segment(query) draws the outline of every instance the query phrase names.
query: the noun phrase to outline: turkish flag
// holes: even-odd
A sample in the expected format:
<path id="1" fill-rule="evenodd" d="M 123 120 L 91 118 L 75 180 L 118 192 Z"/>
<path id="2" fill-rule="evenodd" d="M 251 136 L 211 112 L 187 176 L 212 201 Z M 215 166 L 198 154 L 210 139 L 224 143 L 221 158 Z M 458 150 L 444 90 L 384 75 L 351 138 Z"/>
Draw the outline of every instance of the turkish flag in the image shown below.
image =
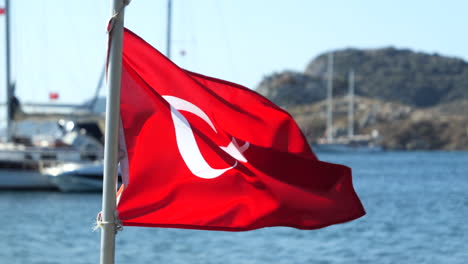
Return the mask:
<path id="1" fill-rule="evenodd" d="M 365 214 L 363 207 L 352 186 L 351 170 L 347 167 L 319 161 L 291 116 L 286 112 L 265 98 L 253 91 L 236 84 L 187 71 L 180 68 L 132 32 L 125 30 L 123 47 L 121 97 L 120 102 L 123 137 L 121 145 L 125 147 L 127 156 L 122 160 L 124 189 L 119 194 L 118 213 L 123 225 L 134 226 L 169 227 L 213 230 L 240 231 L 272 226 L 287 226 L 302 229 L 314 229 L 355 219 Z"/>
<path id="2" fill-rule="evenodd" d="M 0 15 L 7 13 L 6 12 L 5 8 L 0 8 Z"/>

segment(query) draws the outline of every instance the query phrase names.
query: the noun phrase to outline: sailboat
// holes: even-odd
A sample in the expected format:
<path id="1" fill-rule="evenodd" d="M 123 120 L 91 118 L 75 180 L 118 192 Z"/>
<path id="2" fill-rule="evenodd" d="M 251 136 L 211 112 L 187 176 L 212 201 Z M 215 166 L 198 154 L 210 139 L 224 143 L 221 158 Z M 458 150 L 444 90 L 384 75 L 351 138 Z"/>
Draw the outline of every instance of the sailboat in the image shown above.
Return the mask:
<path id="1" fill-rule="evenodd" d="M 43 174 L 48 176 L 50 181 L 62 192 L 84 192 L 101 191 L 103 184 L 103 169 L 104 165 L 102 159 L 98 161 L 88 163 L 66 162 L 40 170 Z M 168 0 L 167 4 L 167 24 L 166 35 L 167 39 L 166 48 L 166 57 L 170 59 L 171 57 L 172 10 L 172 0 Z"/>
<path id="2" fill-rule="evenodd" d="M 101 159 L 97 161 L 85 163 L 79 162 L 65 162 L 44 168 L 41 169 L 41 173 L 48 176 L 50 182 L 52 182 L 61 192 L 84 192 L 101 191 L 103 184 L 103 160 Z M 167 31 L 166 56 L 170 59 L 171 55 L 172 9 L 172 0 L 168 0 L 167 13 Z"/>
<path id="3" fill-rule="evenodd" d="M 355 75 L 353 70 L 349 71 L 348 84 L 348 131 L 347 136 L 334 137 L 333 120 L 333 64 L 334 60 L 332 51 L 328 56 L 327 85 L 327 104 L 326 127 L 326 138 L 319 138 L 313 146 L 315 151 L 334 152 L 375 152 L 382 151 L 382 147 L 378 143 L 378 131 L 374 130 L 370 135 L 358 135 L 354 134 L 354 93 Z"/>
<path id="4" fill-rule="evenodd" d="M 5 0 L 5 20 L 6 58 L 6 122 L 5 139 L 0 142 L 0 189 L 49 189 L 55 187 L 41 171 L 45 168 L 66 162 L 95 162 L 103 159 L 103 136 L 101 126 L 103 128 L 102 117 L 82 107 L 77 108 L 67 105 L 73 113 L 40 113 L 30 114 L 23 112 L 21 104 L 14 94 L 14 86 L 11 81 L 10 40 L 10 17 L 9 0 Z M 56 120 L 60 135 L 46 140 L 35 141 L 32 136 L 18 136 L 13 133 L 15 122 L 20 119 L 39 120 Z"/>

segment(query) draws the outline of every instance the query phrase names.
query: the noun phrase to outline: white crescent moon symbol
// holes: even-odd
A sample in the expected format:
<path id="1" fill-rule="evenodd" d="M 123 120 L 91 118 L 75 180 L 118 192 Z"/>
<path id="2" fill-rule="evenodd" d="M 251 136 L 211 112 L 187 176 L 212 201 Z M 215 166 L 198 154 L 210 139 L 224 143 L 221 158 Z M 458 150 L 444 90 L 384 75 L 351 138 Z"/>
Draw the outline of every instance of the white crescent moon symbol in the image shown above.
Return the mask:
<path id="1" fill-rule="evenodd" d="M 172 96 L 161 96 L 171 105 L 171 115 L 174 125 L 177 145 L 182 158 L 189 169 L 195 176 L 206 179 L 212 179 L 218 177 L 227 171 L 233 168 L 237 165 L 237 160 L 232 167 L 221 169 L 214 169 L 206 162 L 201 153 L 190 125 L 186 119 L 178 110 L 188 111 L 203 119 L 216 133 L 217 131 L 210 119 L 202 110 L 195 105 L 182 99 Z M 238 146 L 237 142 L 234 138 L 227 147 L 219 147 L 223 150 L 239 161 L 247 162 L 242 153 L 250 146 L 247 142 L 241 147 Z"/>

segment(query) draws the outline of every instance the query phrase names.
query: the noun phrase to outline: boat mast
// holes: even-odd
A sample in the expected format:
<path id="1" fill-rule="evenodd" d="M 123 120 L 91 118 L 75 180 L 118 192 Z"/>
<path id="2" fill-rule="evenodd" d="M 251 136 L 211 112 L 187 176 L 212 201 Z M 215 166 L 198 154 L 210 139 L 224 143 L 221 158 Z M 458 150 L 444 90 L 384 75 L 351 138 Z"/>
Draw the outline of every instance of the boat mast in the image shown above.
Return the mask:
<path id="1" fill-rule="evenodd" d="M 327 137 L 327 141 L 330 143 L 334 142 L 333 141 L 333 122 L 332 118 L 333 108 L 332 102 L 333 92 L 332 93 L 333 87 L 333 62 L 334 60 L 333 56 L 333 52 L 328 53 L 328 70 L 327 101 L 327 121 L 326 125 Z"/>
<path id="2" fill-rule="evenodd" d="M 12 112 L 11 99 L 13 97 L 13 93 L 12 89 L 10 76 L 11 74 L 10 45 L 10 9 L 9 0 L 5 0 L 5 42 L 6 50 L 5 48 L 6 54 L 6 112 L 6 140 L 11 141 L 12 134 L 11 127 L 12 123 L 11 118 L 13 114 Z"/>
<path id="3" fill-rule="evenodd" d="M 98 83 L 96 88 L 94 97 L 91 100 L 88 106 L 87 106 L 90 111 L 93 112 L 97 102 L 101 88 L 102 88 L 106 73 L 107 63 L 108 62 L 106 62 L 103 67 L 99 78 Z"/>
<path id="4" fill-rule="evenodd" d="M 348 137 L 351 139 L 354 135 L 354 70 L 352 69 L 349 73 L 349 93 L 348 98 L 349 96 L 348 109 Z"/>
<path id="5" fill-rule="evenodd" d="M 166 47 L 166 55 L 170 60 L 171 56 L 171 35 L 172 17 L 172 0 L 168 0 L 167 17 L 167 32 L 166 42 L 167 40 Z"/>

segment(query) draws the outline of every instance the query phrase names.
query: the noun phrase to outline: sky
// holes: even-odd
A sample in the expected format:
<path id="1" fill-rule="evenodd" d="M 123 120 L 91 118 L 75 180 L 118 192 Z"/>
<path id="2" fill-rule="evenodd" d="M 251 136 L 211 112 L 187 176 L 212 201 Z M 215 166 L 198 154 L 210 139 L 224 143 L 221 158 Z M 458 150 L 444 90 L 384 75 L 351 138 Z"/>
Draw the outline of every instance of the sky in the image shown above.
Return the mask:
<path id="1" fill-rule="evenodd" d="M 264 76 L 287 70 L 303 71 L 308 63 L 323 52 L 351 47 L 358 48 L 378 48 L 391 46 L 456 57 L 468 60 L 468 15 L 468 1 L 462 0 L 405 0 L 380 1 L 374 0 L 321 0 L 291 0 L 287 1 L 261 0 L 173 0 L 172 59 L 180 66 L 192 71 L 238 83 L 255 89 Z M 16 82 L 16 95 L 24 103 L 49 103 L 49 92 L 59 92 L 59 98 L 55 103 L 82 103 L 94 95 L 105 60 L 107 38 L 105 30 L 110 14 L 110 0 L 85 0 L 75 1 L 53 0 L 11 0 L 12 80 Z M 132 0 L 125 10 L 125 25 L 160 51 L 166 52 L 166 28 L 167 0 Z M 5 102 L 5 39 L 1 37 L 0 45 L 0 104 Z M 0 15 L 0 35 L 5 36 L 5 17 Z M 101 95 L 106 96 L 106 87 L 101 90 Z M 0 0 L 1 7 L 5 0 Z"/>

